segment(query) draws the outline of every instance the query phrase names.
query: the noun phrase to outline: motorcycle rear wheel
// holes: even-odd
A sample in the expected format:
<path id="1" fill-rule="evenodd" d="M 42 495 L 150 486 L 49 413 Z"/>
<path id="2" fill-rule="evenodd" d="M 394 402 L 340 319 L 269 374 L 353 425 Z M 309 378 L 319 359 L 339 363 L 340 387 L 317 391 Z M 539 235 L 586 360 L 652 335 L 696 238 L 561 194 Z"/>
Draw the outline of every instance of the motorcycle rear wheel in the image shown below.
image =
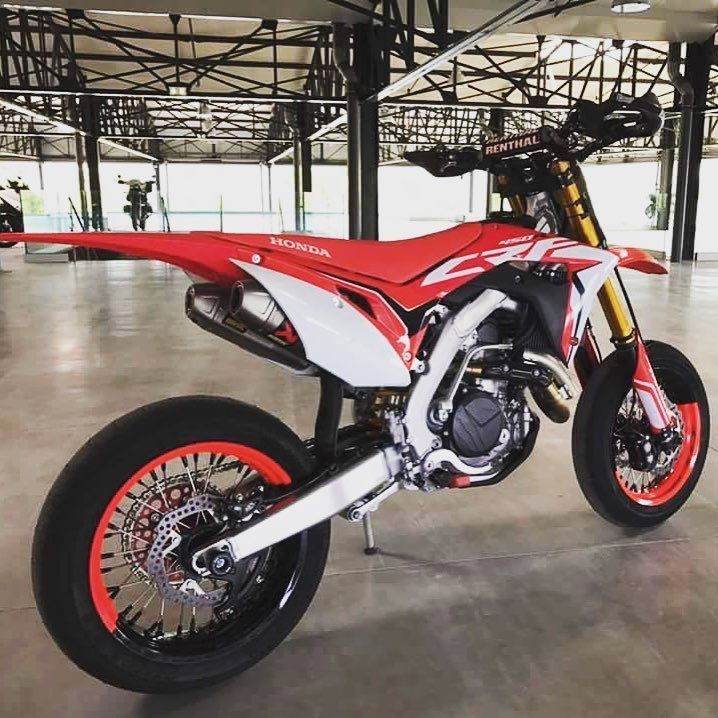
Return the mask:
<path id="1" fill-rule="evenodd" d="M 581 489 L 593 509 L 604 518 L 620 526 L 634 528 L 649 528 L 666 520 L 683 506 L 693 491 L 701 474 L 706 457 L 710 432 L 709 406 L 703 383 L 690 361 L 674 347 L 657 341 L 648 341 L 646 349 L 659 384 L 674 412 L 683 434 L 681 444 L 668 459 L 662 472 L 638 470 L 632 466 L 622 445 L 622 432 L 628 415 L 636 428 L 644 424 L 646 436 L 651 436 L 638 401 L 632 397 L 633 362 L 617 351 L 607 357 L 592 375 L 579 400 L 573 425 L 572 448 L 575 471 Z"/>
<path id="2" fill-rule="evenodd" d="M 147 552 L 154 540 L 153 531 L 163 514 L 183 506 L 191 495 L 210 493 L 220 498 L 239 491 L 247 480 L 254 489 L 280 492 L 309 478 L 313 462 L 302 441 L 282 423 L 259 409 L 229 399 L 195 396 L 167 400 L 143 407 L 113 422 L 88 441 L 67 464 L 46 498 L 35 532 L 32 561 L 34 594 L 42 619 L 62 651 L 82 669 L 108 684 L 138 692 L 167 693 L 204 687 L 249 668 L 273 650 L 297 624 L 309 606 L 323 574 L 330 538 L 328 520 L 249 558 L 235 569 L 241 573 L 232 601 L 216 611 L 210 606 L 175 605 L 163 596 L 148 574 Z M 177 586 L 190 576 L 184 569 L 181 546 L 165 558 L 168 581 Z M 181 531 L 187 539 L 213 528 L 204 511 L 195 517 L 183 518 Z"/>

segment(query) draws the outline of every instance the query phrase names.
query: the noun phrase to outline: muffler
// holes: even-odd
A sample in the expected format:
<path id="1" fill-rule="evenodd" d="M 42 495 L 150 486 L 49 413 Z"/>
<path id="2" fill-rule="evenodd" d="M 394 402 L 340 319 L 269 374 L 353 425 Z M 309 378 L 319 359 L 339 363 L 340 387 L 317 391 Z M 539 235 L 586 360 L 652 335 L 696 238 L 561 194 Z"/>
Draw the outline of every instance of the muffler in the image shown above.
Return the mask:
<path id="1" fill-rule="evenodd" d="M 271 334 L 279 330 L 286 320 L 286 317 L 275 301 L 264 288 L 255 281 L 249 280 L 235 283 L 230 290 L 229 311 L 232 316 L 243 324 L 263 335 Z"/>
<path id="2" fill-rule="evenodd" d="M 264 331 L 268 334 L 280 327 L 284 321 L 284 315 L 267 293 L 265 298 L 255 292 L 251 297 L 251 306 L 245 305 L 243 299 L 247 298 L 246 293 L 235 288 L 229 289 L 213 284 L 193 284 L 188 290 L 185 299 L 185 311 L 188 318 L 203 329 L 232 343 L 249 352 L 273 362 L 295 373 L 311 376 L 317 372 L 317 368 L 296 350 L 288 348 L 258 330 Z M 234 314 L 232 310 L 233 293 L 235 305 Z M 259 314 L 252 313 L 252 309 L 259 310 Z"/>
<path id="3" fill-rule="evenodd" d="M 336 474 L 296 494 L 291 502 L 281 502 L 277 509 L 269 512 L 232 536 L 228 536 L 198 550 L 192 557 L 192 565 L 200 575 L 209 575 L 210 558 L 218 552 L 228 553 L 235 562 L 254 554 L 334 516 L 371 493 L 380 486 L 390 481 L 400 464 L 400 458 L 395 450 L 389 448 L 376 451 L 348 467 L 342 469 Z"/>

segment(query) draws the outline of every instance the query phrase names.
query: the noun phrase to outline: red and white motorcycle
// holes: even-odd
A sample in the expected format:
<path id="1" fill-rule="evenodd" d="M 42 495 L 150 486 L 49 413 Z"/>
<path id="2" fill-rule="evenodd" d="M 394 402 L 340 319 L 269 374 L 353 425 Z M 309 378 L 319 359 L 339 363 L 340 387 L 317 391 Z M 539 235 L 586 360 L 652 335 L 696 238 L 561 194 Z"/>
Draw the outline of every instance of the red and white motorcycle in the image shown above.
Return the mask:
<path id="1" fill-rule="evenodd" d="M 693 491 L 705 461 L 710 414 L 704 388 L 693 366 L 675 347 L 642 338 L 617 270 L 618 266 L 661 275 L 666 269 L 642 250 L 608 248 L 592 209 L 579 164 L 589 153 L 627 136 L 645 136 L 658 130 L 662 115 L 655 97 L 633 98 L 618 95 L 602 105 L 580 103 L 559 130 L 547 128 L 485 144 L 480 150 L 438 150 L 409 157 L 442 177 L 481 167 L 495 175 L 514 212 L 412 240 L 379 243 L 286 235 L 199 233 L 96 233 L 43 236 L 42 241 L 89 245 L 167 261 L 201 279 L 187 291 L 186 315 L 199 326 L 300 376 L 320 377 L 321 397 L 314 438 L 305 442 L 263 410 L 228 398 L 189 395 L 145 406 L 113 422 L 88 441 L 68 463 L 49 494 L 37 525 L 33 553 L 34 590 L 41 614 L 55 641 L 76 664 L 103 681 L 135 691 L 164 692 L 204 686 L 253 665 L 283 640 L 308 608 L 324 571 L 333 515 L 358 523 L 396 492 L 485 486 L 506 479 L 532 452 L 540 422 L 526 395 L 554 422 L 569 419 L 568 400 L 580 393 L 568 369 L 573 367 L 583 389 L 575 412 L 572 447 L 577 478 L 590 504 L 603 517 L 625 527 L 651 527 L 677 511 Z M 597 297 L 610 325 L 615 351 L 602 359 L 588 317 Z M 339 427 L 343 399 L 355 401 L 355 424 Z"/>

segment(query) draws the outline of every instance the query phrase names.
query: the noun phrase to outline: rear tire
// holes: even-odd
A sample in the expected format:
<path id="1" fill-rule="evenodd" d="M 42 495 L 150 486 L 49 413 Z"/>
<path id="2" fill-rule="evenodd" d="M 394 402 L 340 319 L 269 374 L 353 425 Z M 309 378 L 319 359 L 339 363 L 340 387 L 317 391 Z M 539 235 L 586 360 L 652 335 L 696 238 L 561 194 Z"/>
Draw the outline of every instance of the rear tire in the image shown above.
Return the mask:
<path id="1" fill-rule="evenodd" d="M 103 523 L 117 497 L 154 459 L 191 447 L 235 445 L 257 459 L 255 464 L 236 460 L 235 466 L 251 468 L 250 475 L 264 477 L 258 466 L 273 466 L 296 486 L 309 478 L 314 464 L 302 441 L 281 422 L 257 408 L 227 399 L 197 396 L 172 399 L 145 406 L 113 422 L 88 441 L 69 462 L 50 491 L 40 515 L 33 544 L 32 567 L 34 593 L 42 619 L 62 651 L 82 669 L 108 684 L 139 692 L 166 693 L 204 687 L 251 667 L 277 646 L 301 619 L 315 594 L 325 566 L 330 536 L 328 520 L 269 549 L 271 559 L 262 564 L 266 569 L 249 588 L 252 593 L 214 628 L 211 617 L 202 635 L 191 629 L 157 637 L 156 629 L 144 629 L 144 635 L 116 608 L 114 629 L 111 618 L 116 580 L 99 584 L 93 572 L 93 552 L 99 530 L 100 542 L 128 533 L 125 524 Z M 128 489 L 121 500 L 130 502 L 150 483 L 148 473 Z M 157 590 L 136 561 L 128 577 L 144 579 L 138 590 Z M 130 564 L 124 554 L 137 552 L 138 541 L 149 542 L 132 534 L 134 546 L 112 555 Z M 161 625 L 165 615 L 165 602 L 159 594 L 152 610 L 162 605 Z M 195 453 L 195 482 L 200 474 Z M 223 480 L 231 482 L 234 475 L 227 471 Z M 166 479 L 162 490 L 171 498 Z M 99 604 L 97 591 L 105 591 Z"/>
<path id="2" fill-rule="evenodd" d="M 628 352 L 616 351 L 605 359 L 592 375 L 579 401 L 573 425 L 572 446 L 574 465 L 579 485 L 590 504 L 599 515 L 617 525 L 632 528 L 648 528 L 664 521 L 681 508 L 693 491 L 701 474 L 706 456 L 710 431 L 709 407 L 703 383 L 690 361 L 674 347 L 660 342 L 646 342 L 646 349 L 659 384 L 670 401 L 677 406 L 683 415 L 692 417 L 692 433 L 687 429 L 683 442 L 692 442 L 681 449 L 691 452 L 691 456 L 675 462 L 675 468 L 685 465 L 684 474 L 672 477 L 670 473 L 663 481 L 673 481 L 672 491 L 634 492 L 622 485 L 620 473 L 616 468 L 614 427 L 621 405 L 631 388 L 634 363 Z"/>

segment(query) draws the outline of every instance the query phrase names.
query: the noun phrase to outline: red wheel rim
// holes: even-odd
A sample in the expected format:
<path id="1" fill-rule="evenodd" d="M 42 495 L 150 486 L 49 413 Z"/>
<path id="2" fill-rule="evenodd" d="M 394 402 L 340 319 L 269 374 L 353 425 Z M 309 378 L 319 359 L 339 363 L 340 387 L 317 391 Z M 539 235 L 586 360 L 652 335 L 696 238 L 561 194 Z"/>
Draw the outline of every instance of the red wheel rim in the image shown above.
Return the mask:
<path id="1" fill-rule="evenodd" d="M 700 449 L 701 433 L 701 425 L 700 408 L 697 402 L 676 405 L 683 421 L 683 441 L 674 465 L 671 471 L 653 487 L 645 491 L 635 491 L 628 486 L 621 473 L 621 469 L 616 469 L 616 477 L 618 485 L 624 494 L 637 503 L 644 506 L 655 507 L 663 505 L 672 500 L 682 489 L 691 476 Z"/>
<path id="2" fill-rule="evenodd" d="M 103 578 L 102 565 L 102 547 L 112 518 L 120 503 L 134 487 L 164 464 L 195 454 L 211 453 L 235 458 L 257 473 L 269 484 L 278 486 L 291 484 L 291 479 L 287 473 L 278 463 L 257 449 L 233 442 L 209 441 L 185 445 L 165 453 L 150 461 L 132 475 L 118 490 L 107 505 L 99 521 L 94 533 L 90 551 L 88 573 L 92 601 L 103 624 L 111 632 L 115 632 L 118 620 L 118 611 Z"/>

